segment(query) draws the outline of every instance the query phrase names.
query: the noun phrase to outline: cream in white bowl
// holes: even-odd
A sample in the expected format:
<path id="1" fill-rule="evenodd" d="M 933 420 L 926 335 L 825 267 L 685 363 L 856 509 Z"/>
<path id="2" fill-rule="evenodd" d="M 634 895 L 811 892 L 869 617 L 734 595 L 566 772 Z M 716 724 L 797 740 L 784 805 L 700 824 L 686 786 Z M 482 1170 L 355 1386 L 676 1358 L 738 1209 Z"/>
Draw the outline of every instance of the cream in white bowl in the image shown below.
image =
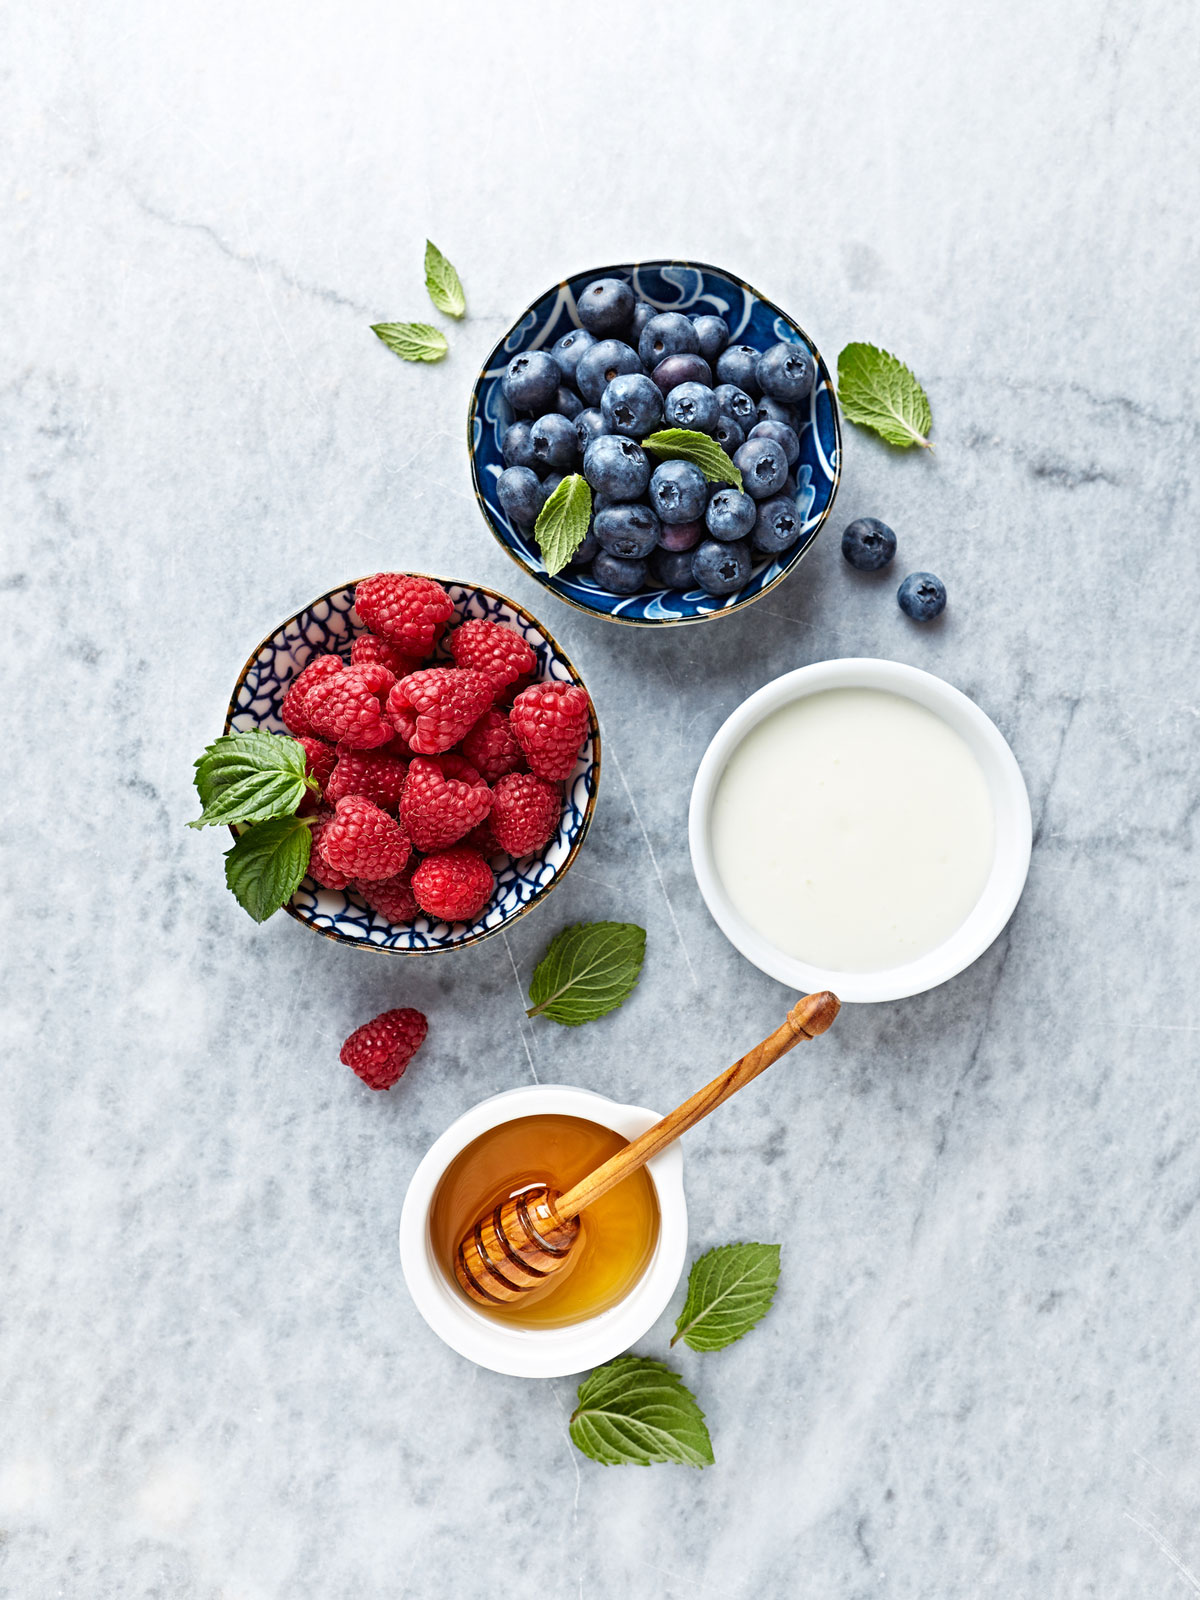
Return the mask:
<path id="1" fill-rule="evenodd" d="M 474 1307 L 449 1278 L 435 1250 L 430 1228 L 430 1211 L 441 1178 L 457 1155 L 489 1129 L 508 1121 L 542 1115 L 574 1117 L 610 1128 L 631 1141 L 659 1120 L 657 1112 L 620 1104 L 587 1090 L 561 1086 L 537 1085 L 506 1091 L 476 1105 L 453 1123 L 433 1144 L 413 1174 L 402 1209 L 399 1240 L 402 1270 L 416 1307 L 432 1330 L 449 1346 L 478 1365 L 508 1375 L 537 1378 L 565 1376 L 599 1365 L 622 1353 L 644 1335 L 664 1311 L 681 1277 L 687 1249 L 687 1215 L 682 1176 L 682 1151 L 676 1142 L 647 1164 L 659 1210 L 658 1238 L 647 1267 L 621 1301 L 595 1316 L 563 1327 L 531 1328 L 508 1324 Z"/>
<path id="2" fill-rule="evenodd" d="M 996 727 L 970 699 L 932 675 L 892 662 L 854 659 L 814 664 L 775 680 L 744 702 L 719 730 L 702 761 L 693 790 L 689 837 L 697 878 L 709 908 L 731 941 L 760 968 L 796 989 L 830 988 L 849 1001 L 876 1001 L 920 992 L 954 975 L 986 949 L 1006 922 L 1023 887 L 1030 851 L 1029 803 L 1016 761 Z"/>

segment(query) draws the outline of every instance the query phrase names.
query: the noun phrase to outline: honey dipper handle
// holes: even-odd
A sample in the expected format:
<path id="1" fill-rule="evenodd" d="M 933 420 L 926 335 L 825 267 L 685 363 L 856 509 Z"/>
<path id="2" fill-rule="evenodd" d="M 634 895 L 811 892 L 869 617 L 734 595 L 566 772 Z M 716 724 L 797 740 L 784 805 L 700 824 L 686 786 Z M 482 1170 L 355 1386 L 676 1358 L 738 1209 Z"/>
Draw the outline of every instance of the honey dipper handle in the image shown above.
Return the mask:
<path id="1" fill-rule="evenodd" d="M 555 1201 L 555 1210 L 564 1218 L 572 1217 L 609 1191 L 733 1095 L 801 1041 L 812 1038 L 828 1029 L 840 1009 L 840 1002 L 832 992 L 824 991 L 802 997 L 789 1013 L 784 1023 L 753 1049 Z"/>

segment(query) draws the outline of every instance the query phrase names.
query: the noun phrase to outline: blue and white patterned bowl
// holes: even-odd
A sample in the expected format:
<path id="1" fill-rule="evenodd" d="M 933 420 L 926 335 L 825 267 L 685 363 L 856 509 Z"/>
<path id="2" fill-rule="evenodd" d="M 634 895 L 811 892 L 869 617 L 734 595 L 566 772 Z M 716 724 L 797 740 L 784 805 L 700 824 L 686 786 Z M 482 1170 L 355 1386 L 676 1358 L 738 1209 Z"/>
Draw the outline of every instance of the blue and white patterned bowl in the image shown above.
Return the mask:
<path id="1" fill-rule="evenodd" d="M 655 261 L 595 268 L 572 276 L 539 297 L 492 350 L 474 386 L 468 414 L 468 443 L 477 500 L 495 537 L 519 566 L 567 603 L 617 623 L 685 625 L 739 610 L 778 585 L 808 551 L 830 511 L 840 479 L 840 419 L 830 373 L 812 338 L 780 309 L 734 275 L 702 263 Z M 630 282 L 637 296 L 660 309 L 723 315 L 731 330 L 731 343 L 746 342 L 764 349 L 777 342 L 803 340 L 816 356 L 818 372 L 801 435 L 801 454 L 795 469 L 804 534 L 793 549 L 756 567 L 747 586 L 729 597 L 714 597 L 699 589 L 648 591 L 621 597 L 598 588 L 589 577 L 570 572 L 548 576 L 532 532 L 511 522 L 497 499 L 496 482 L 505 465 L 500 442 L 514 415 L 502 393 L 501 380 L 509 361 L 519 352 L 548 347 L 571 328 L 580 326 L 576 305 L 577 294 L 597 277 L 620 277 Z"/>
<path id="2" fill-rule="evenodd" d="M 505 856 L 493 860 L 497 882 L 492 899 L 475 923 L 446 924 L 423 916 L 408 925 L 391 925 L 352 891 L 327 890 L 306 877 L 285 909 L 293 918 L 327 937 L 358 948 L 413 955 L 460 948 L 490 936 L 546 898 L 571 865 L 587 833 L 595 807 L 601 760 L 600 732 L 593 707 L 588 738 L 564 790 L 564 810 L 557 834 L 540 853 L 515 860 Z M 348 658 L 351 642 L 364 628 L 353 609 L 354 581 L 326 593 L 283 623 L 256 648 L 239 675 L 225 718 L 225 732 L 258 729 L 286 733 L 279 712 L 288 684 L 315 654 L 340 653 Z M 512 627 L 526 639 L 537 656 L 539 678 L 585 685 L 569 658 L 539 621 L 509 598 L 489 589 L 435 576 L 453 599 L 459 620 L 483 618 Z M 453 664 L 443 646 L 437 657 Z"/>

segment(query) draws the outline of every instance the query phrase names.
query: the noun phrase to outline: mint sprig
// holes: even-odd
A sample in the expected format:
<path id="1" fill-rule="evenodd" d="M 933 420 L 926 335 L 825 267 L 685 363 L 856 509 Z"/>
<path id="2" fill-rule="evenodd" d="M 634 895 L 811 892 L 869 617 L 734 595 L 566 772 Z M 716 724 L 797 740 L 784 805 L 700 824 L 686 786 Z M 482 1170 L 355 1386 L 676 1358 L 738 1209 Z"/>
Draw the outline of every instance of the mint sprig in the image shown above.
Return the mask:
<path id="1" fill-rule="evenodd" d="M 580 474 L 573 474 L 564 478 L 547 499 L 536 520 L 534 534 L 542 553 L 547 574 L 553 576 L 566 567 L 586 537 L 591 520 L 592 498 L 590 486 Z"/>
<path id="2" fill-rule="evenodd" d="M 930 450 L 934 448 L 928 437 L 933 419 L 927 395 L 910 368 L 888 352 L 868 343 L 850 343 L 842 350 L 838 359 L 838 399 L 848 420 L 872 430 L 889 443 L 902 449 L 917 445 Z"/>
<path id="3" fill-rule="evenodd" d="M 260 822 L 240 835 L 225 857 L 227 885 L 244 909 L 258 922 L 263 922 L 290 899 L 307 871 L 311 850 L 312 836 L 308 818 L 286 816 Z"/>
<path id="4" fill-rule="evenodd" d="M 636 986 L 644 959 L 646 931 L 633 923 L 597 922 L 565 927 L 553 940 L 531 979 L 529 1017 L 544 1015 L 563 1026 L 577 1026 L 604 1015 L 620 1006 Z"/>
<path id="5" fill-rule="evenodd" d="M 742 475 L 732 460 L 720 445 L 708 435 L 695 430 L 672 428 L 653 433 L 641 441 L 643 449 L 662 459 L 680 459 L 689 461 L 698 466 L 707 481 L 734 483 L 740 492 L 743 487 Z"/>
<path id="6" fill-rule="evenodd" d="M 308 774 L 304 748 L 289 737 L 260 731 L 222 736 L 209 745 L 195 764 L 194 782 L 202 805 L 202 815 L 187 825 L 195 828 L 251 822 L 294 813 L 308 790 L 320 787 Z"/>
<path id="7" fill-rule="evenodd" d="M 681 1378 L 657 1360 L 625 1355 L 592 1372 L 578 1388 L 578 1405 L 569 1422 L 571 1440 L 584 1455 L 604 1465 L 670 1463 L 702 1468 L 714 1462 L 711 1440 L 701 1409 Z"/>
<path id="8" fill-rule="evenodd" d="M 670 1345 L 681 1339 L 696 1351 L 716 1351 L 736 1341 L 757 1324 L 770 1308 L 776 1289 L 780 1266 L 780 1245 L 742 1243 L 715 1247 L 697 1259 L 689 1275 L 687 1295 Z"/>
<path id="9" fill-rule="evenodd" d="M 372 330 L 389 349 L 406 361 L 421 362 L 437 362 L 444 358 L 449 347 L 443 334 L 431 325 L 417 322 L 372 324 Z"/>
<path id="10" fill-rule="evenodd" d="M 432 241 L 427 240 L 424 260 L 426 288 L 436 309 L 458 320 L 464 315 L 466 307 L 465 295 L 457 270 Z"/>

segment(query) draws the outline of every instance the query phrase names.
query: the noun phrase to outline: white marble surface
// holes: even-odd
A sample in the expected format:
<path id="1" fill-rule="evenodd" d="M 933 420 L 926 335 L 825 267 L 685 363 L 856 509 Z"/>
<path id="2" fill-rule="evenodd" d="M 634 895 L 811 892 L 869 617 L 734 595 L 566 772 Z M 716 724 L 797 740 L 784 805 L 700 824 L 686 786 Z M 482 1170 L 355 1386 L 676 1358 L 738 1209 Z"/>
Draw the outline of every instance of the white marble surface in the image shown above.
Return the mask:
<path id="1" fill-rule="evenodd" d="M 7 728 L 5 1070 L 0 1087 L 0 1594 L 8 1600 L 321 1600 L 488 1596 L 1132 1600 L 1200 1592 L 1200 1293 L 1196 960 L 1197 515 L 1194 7 L 1080 0 L 838 5 L 508 6 L 20 0 L 1 19 L 3 572 Z M 1028 889 L 1007 933 L 971 971 L 922 999 L 846 1013 L 833 1035 L 690 1138 L 686 1160 L 695 1249 L 749 1234 L 788 1238 L 779 1300 L 760 1331 L 719 1356 L 675 1355 L 710 1417 L 715 1469 L 603 1469 L 576 1456 L 565 1435 L 575 1384 L 532 1385 L 475 1371 L 434 1341 L 405 1296 L 394 1239 L 403 1187 L 430 1139 L 478 1097 L 537 1075 L 665 1108 L 775 1023 L 789 997 L 736 956 L 705 913 L 688 866 L 683 823 L 691 773 L 710 734 L 741 696 L 790 666 L 848 652 L 887 655 L 938 671 L 976 697 L 1009 736 L 1030 783 L 1037 837 Z M 835 525 L 874 512 L 899 530 L 899 568 L 932 567 L 952 594 L 944 625 L 909 627 L 883 584 L 850 573 L 829 530 L 794 579 L 743 616 L 706 628 L 634 634 L 568 612 L 512 566 L 484 529 L 469 490 L 462 421 L 476 363 L 520 305 L 565 270 L 664 252 L 727 264 L 799 315 L 831 356 L 851 337 L 885 341 L 928 381 L 939 448 L 934 459 L 896 456 L 851 430 Z M 538 611 L 585 670 L 604 721 L 606 763 L 598 818 L 582 862 L 549 904 L 501 941 L 419 965 L 364 958 L 278 919 L 257 931 L 222 889 L 218 838 L 188 833 L 190 760 L 219 726 L 234 673 L 264 630 L 334 581 L 407 564 L 495 583 Z M 650 943 L 643 987 L 619 1014 L 578 1032 L 522 1023 L 522 983 L 551 933 L 571 918 L 641 918 Z M 420 256 L 428 232 L 460 266 L 472 311 L 441 368 L 408 369 L 377 346 L 369 321 L 427 315 Z M 335 1059 L 350 1027 L 399 1002 L 428 1011 L 430 1042 L 396 1093 L 372 1096 Z M 669 1317 L 638 1348 L 665 1353 Z"/>

